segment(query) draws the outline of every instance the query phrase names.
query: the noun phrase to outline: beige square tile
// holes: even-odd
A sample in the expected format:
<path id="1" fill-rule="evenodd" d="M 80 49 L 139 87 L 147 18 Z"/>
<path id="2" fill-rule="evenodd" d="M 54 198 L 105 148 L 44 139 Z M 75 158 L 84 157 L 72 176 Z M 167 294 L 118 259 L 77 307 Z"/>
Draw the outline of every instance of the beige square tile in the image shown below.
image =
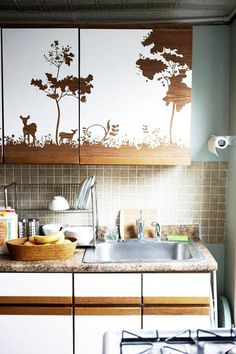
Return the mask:
<path id="1" fill-rule="evenodd" d="M 99 212 L 99 218 L 104 219 L 107 214 L 111 212 L 115 215 L 121 207 L 145 207 L 148 201 L 150 206 L 157 207 L 161 222 L 172 223 L 184 223 L 199 222 L 205 239 L 212 242 L 223 242 L 225 234 L 225 211 L 228 175 L 227 163 L 207 162 L 194 162 L 189 166 L 149 166 L 105 165 L 101 166 L 91 165 L 86 166 L 72 165 L 27 165 L 13 164 L 0 166 L 0 184 L 4 185 L 13 181 L 32 183 L 38 183 L 46 178 L 46 183 L 76 183 L 80 182 L 89 175 L 96 175 Z M 56 218 L 45 214 L 44 219 L 51 220 Z M 0 203 L 3 198 L 3 193 L 0 193 Z M 71 221 L 74 217 L 68 217 Z"/>

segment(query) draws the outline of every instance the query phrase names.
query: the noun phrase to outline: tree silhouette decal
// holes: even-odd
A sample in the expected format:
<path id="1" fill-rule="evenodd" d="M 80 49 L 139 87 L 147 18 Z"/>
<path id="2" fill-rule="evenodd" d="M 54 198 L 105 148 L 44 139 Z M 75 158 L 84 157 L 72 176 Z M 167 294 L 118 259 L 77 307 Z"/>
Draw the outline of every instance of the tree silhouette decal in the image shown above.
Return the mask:
<path id="1" fill-rule="evenodd" d="M 172 103 L 169 131 L 169 140 L 171 144 L 173 142 L 172 135 L 174 116 L 176 111 L 178 112 L 187 104 L 191 102 L 191 88 L 187 86 L 184 80 L 187 76 L 187 71 L 191 70 L 192 66 L 191 49 L 191 39 L 187 38 L 187 34 L 185 33 L 180 36 L 181 32 L 180 30 L 177 34 L 177 31 L 173 32 L 170 29 L 167 36 L 166 32 L 161 30 L 152 30 L 142 42 L 143 47 L 150 46 L 150 53 L 151 57 L 145 57 L 140 54 L 140 58 L 136 62 L 137 67 L 142 71 L 143 76 L 150 80 L 157 79 L 163 87 L 167 89 L 166 95 L 163 99 L 167 106 Z"/>
<path id="2" fill-rule="evenodd" d="M 59 144 L 58 139 L 58 135 L 61 116 L 60 106 L 60 102 L 64 97 L 69 96 L 76 98 L 80 100 L 80 102 L 86 102 L 86 95 L 90 94 L 93 87 L 92 83 L 93 77 L 91 74 L 84 78 L 78 78 L 72 75 L 69 75 L 61 79 L 60 76 L 62 66 L 65 65 L 70 66 L 74 58 L 74 55 L 71 51 L 71 47 L 68 45 L 64 46 L 60 46 L 58 40 L 55 40 L 51 45 L 51 50 L 49 50 L 48 54 L 44 55 L 44 59 L 52 66 L 55 68 L 55 73 L 45 73 L 46 77 L 46 81 L 44 82 L 40 79 L 32 79 L 30 84 L 36 87 L 40 90 L 45 92 L 46 96 L 54 100 L 57 108 L 57 120 L 55 134 L 55 140 L 57 145 Z"/>

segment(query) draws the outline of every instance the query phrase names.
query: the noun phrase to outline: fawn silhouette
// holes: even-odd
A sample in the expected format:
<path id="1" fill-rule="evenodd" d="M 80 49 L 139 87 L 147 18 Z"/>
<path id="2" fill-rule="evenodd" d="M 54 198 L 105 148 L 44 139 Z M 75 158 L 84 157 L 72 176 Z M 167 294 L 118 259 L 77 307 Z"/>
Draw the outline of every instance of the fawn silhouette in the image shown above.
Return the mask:
<path id="1" fill-rule="evenodd" d="M 74 135 L 77 131 L 79 129 L 71 129 L 72 133 L 64 132 L 60 132 L 59 135 L 59 139 L 60 137 L 59 142 L 60 144 L 63 143 L 64 139 L 67 139 L 67 142 L 70 144 L 72 144 L 72 140 Z"/>
<path id="2" fill-rule="evenodd" d="M 32 140 L 32 145 L 35 146 L 35 138 L 36 140 L 35 134 L 37 130 L 37 125 L 34 123 L 32 123 L 28 125 L 27 122 L 29 120 L 30 116 L 29 114 L 27 117 L 24 117 L 20 115 L 20 119 L 22 120 L 23 124 L 23 128 L 24 142 L 29 144 L 30 146 L 30 136 L 32 137 L 33 141 Z"/>

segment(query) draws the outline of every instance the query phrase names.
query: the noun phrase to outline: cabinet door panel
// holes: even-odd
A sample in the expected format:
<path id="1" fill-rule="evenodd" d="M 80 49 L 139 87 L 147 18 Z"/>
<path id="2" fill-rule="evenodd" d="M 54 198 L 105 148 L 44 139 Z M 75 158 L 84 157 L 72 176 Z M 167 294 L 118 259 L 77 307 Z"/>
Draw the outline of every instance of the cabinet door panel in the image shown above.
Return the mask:
<path id="1" fill-rule="evenodd" d="M 3 34 L 4 110 L 4 146 L 5 162 L 10 163 L 79 163 L 78 120 L 78 97 L 79 93 L 78 64 L 78 29 L 21 29 L 4 29 Z"/>
<path id="2" fill-rule="evenodd" d="M 144 304 L 143 315 L 143 325 L 144 329 L 158 328 L 167 329 L 205 328 L 209 328 L 213 327 L 211 310 L 212 310 L 211 290 L 210 285 L 210 273 L 159 273 L 157 274 L 143 274 L 143 300 Z"/>
<path id="3" fill-rule="evenodd" d="M 211 328 L 212 326 L 211 320 L 209 316 L 205 315 L 143 315 L 143 330 L 152 330 L 155 328 L 159 329 L 172 330 L 185 330 L 188 328 L 192 329 L 205 328 Z"/>
<path id="4" fill-rule="evenodd" d="M 159 29 L 155 30 L 143 29 L 81 29 L 80 34 L 81 54 L 80 67 L 81 75 L 85 77 L 89 74 L 93 76 L 93 89 L 86 104 L 80 104 L 80 128 L 81 142 L 80 153 L 81 163 L 111 164 L 190 164 L 190 131 L 191 109 L 191 68 L 192 34 L 191 29 Z"/>
<path id="5" fill-rule="evenodd" d="M 88 308 L 88 311 L 86 315 L 86 308 L 82 313 L 79 308 L 76 310 L 75 325 L 75 354 L 86 354 L 90 353 L 97 354 L 103 354 L 103 345 L 104 335 L 107 331 L 116 330 L 141 330 L 141 310 L 137 308 L 136 311 L 137 315 L 125 315 L 125 311 L 127 314 L 128 308 L 124 309 L 124 315 L 114 314 L 114 308 L 105 308 L 104 313 L 99 315 L 96 311 L 92 313 L 92 309 Z M 131 308 L 131 312 L 135 311 Z"/>
<path id="6" fill-rule="evenodd" d="M 0 315 L 0 341 L 1 353 L 14 354 L 40 354 L 44 353 L 57 354 L 73 354 L 73 337 L 72 316 L 41 316 L 33 315 L 35 316 L 23 315 Z"/>

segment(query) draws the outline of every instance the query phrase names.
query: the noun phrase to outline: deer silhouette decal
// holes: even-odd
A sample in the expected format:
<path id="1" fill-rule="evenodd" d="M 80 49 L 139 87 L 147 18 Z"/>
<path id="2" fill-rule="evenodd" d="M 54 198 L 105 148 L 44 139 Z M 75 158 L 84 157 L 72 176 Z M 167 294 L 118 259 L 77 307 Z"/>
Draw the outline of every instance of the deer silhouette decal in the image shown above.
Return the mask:
<path id="1" fill-rule="evenodd" d="M 59 135 L 59 144 L 61 144 L 65 141 L 63 140 L 66 139 L 68 144 L 72 144 L 72 140 L 74 135 L 77 131 L 79 129 L 71 129 L 72 133 L 64 132 L 60 132 Z"/>
<path id="2" fill-rule="evenodd" d="M 20 115 L 20 119 L 22 120 L 23 124 L 23 130 L 24 142 L 29 144 L 30 146 L 30 136 L 32 137 L 33 141 L 32 140 L 32 145 L 35 146 L 35 138 L 36 140 L 35 134 L 37 130 L 37 125 L 35 123 L 27 124 L 27 121 L 30 119 L 30 115 L 24 117 Z"/>

